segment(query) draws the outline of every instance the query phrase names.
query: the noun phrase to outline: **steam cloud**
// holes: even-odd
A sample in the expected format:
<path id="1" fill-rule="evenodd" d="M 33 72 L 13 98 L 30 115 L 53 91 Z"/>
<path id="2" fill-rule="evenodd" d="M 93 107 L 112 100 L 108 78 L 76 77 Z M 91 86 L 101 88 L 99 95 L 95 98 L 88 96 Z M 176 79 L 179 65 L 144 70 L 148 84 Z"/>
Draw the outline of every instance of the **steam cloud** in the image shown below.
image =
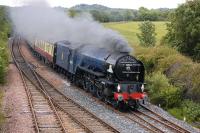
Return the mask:
<path id="1" fill-rule="evenodd" d="M 106 48 L 110 51 L 126 52 L 130 52 L 132 49 L 128 45 L 127 41 L 120 35 L 116 32 L 109 29 L 104 28 L 102 25 L 97 22 L 95 22 L 89 14 L 83 14 L 77 17 L 73 18 L 69 17 L 66 12 L 50 7 L 46 1 L 37 0 L 33 2 L 29 2 L 26 6 L 15 8 L 10 9 L 10 16 L 13 23 L 15 27 L 15 31 L 22 36 L 31 42 L 35 39 L 45 40 L 53 43 L 59 41 L 64 40 L 68 40 L 68 41 L 80 43 L 86 45 L 91 45 L 94 47 Z"/>

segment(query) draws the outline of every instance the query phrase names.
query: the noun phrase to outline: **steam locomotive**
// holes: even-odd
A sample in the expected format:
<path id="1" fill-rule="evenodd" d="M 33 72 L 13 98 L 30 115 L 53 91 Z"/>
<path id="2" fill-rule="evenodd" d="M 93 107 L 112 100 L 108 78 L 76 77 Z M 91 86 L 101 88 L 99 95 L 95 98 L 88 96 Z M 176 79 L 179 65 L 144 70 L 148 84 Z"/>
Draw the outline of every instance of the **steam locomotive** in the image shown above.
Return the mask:
<path id="1" fill-rule="evenodd" d="M 31 47 L 35 55 L 36 55 L 46 63 L 50 64 L 54 69 L 65 74 L 69 78 L 71 82 L 81 87 L 86 91 L 91 93 L 98 98 L 108 103 L 112 104 L 115 108 L 122 109 L 129 107 L 134 108 L 138 108 L 140 102 L 144 102 L 147 96 L 144 91 L 144 67 L 143 63 L 127 53 L 117 52 L 110 52 L 103 48 L 98 48 L 87 45 L 75 44 L 71 42 L 67 41 L 61 41 L 54 44 L 39 40 L 35 40 Z"/>

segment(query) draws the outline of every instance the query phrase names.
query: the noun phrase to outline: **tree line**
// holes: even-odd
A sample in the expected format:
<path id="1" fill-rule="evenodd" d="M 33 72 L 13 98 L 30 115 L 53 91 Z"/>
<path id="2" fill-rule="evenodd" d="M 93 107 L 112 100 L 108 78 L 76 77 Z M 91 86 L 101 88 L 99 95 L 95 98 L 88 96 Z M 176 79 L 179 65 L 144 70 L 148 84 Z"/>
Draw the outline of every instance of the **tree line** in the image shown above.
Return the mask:
<path id="1" fill-rule="evenodd" d="M 138 10 L 130 9 L 119 9 L 109 8 L 104 6 L 98 5 L 84 5 L 82 4 L 68 9 L 70 16 L 74 16 L 72 15 L 77 14 L 84 12 L 87 12 L 91 14 L 96 21 L 103 22 L 110 22 L 129 21 L 148 21 L 146 20 L 153 21 L 167 21 L 169 17 L 168 18 L 169 14 L 174 10 L 172 9 L 165 8 L 155 9 L 148 9 L 144 7 L 140 7 Z"/>

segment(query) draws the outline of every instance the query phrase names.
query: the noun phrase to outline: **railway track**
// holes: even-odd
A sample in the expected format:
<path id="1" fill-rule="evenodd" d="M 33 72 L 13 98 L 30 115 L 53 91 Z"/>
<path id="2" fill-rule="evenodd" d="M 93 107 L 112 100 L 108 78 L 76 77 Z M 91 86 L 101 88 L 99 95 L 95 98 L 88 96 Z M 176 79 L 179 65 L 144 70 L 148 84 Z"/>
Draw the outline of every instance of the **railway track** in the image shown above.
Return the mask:
<path id="1" fill-rule="evenodd" d="M 178 125 L 168 120 L 162 116 L 157 113 L 153 111 L 149 108 L 143 105 L 141 105 L 144 110 L 143 111 L 139 110 L 138 111 L 137 115 L 143 117 L 144 119 L 146 118 L 161 124 L 168 128 L 170 128 L 173 132 L 182 133 L 189 133 L 191 132 Z"/>
<path id="2" fill-rule="evenodd" d="M 19 69 L 19 70 L 27 77 L 23 79 L 26 84 L 27 94 L 29 98 L 29 102 L 31 107 L 31 110 L 33 117 L 35 125 L 35 128 L 37 132 L 43 132 L 42 127 L 47 128 L 51 128 L 53 129 L 46 132 L 52 131 L 50 132 L 67 132 L 68 127 L 67 126 L 68 124 L 64 122 L 66 117 L 70 119 L 72 121 L 76 123 L 76 127 L 78 127 L 78 129 L 84 129 L 82 130 L 78 130 L 74 132 L 102 132 L 106 133 L 113 132 L 119 132 L 119 131 L 97 117 L 92 113 L 72 100 L 68 98 L 60 92 L 54 87 L 36 73 L 33 69 L 32 65 L 26 62 L 22 55 L 21 55 L 19 47 L 19 40 L 15 39 L 13 43 L 12 48 L 13 57 Z M 51 125 L 41 126 L 46 124 L 41 124 L 42 121 L 46 122 L 50 122 L 47 120 L 39 120 L 40 116 L 38 115 L 37 108 L 42 109 L 45 113 L 50 115 L 54 114 L 55 124 L 56 125 Z M 37 92 L 35 88 L 40 88 L 39 92 L 42 92 L 44 96 L 45 94 L 45 99 L 40 99 L 42 98 L 41 93 Z M 50 108 L 45 108 L 45 106 L 47 107 L 46 103 L 48 103 L 49 107 Z M 40 104 L 40 105 L 36 103 L 40 103 L 45 104 L 44 106 Z M 61 117 L 61 115 L 65 115 L 65 117 Z M 34 98 L 35 96 L 35 101 L 33 100 Z M 36 102 L 39 101 L 41 102 Z M 57 130 L 52 130 L 55 129 Z"/>
<path id="3" fill-rule="evenodd" d="M 14 40 L 12 44 L 12 53 L 13 59 L 16 64 L 22 78 L 23 82 L 28 98 L 29 103 L 31 110 L 35 127 L 35 129 L 37 133 L 42 132 L 51 132 L 53 133 L 66 132 L 60 117 L 56 109 L 48 95 L 42 90 L 37 89 L 40 88 L 33 83 L 34 82 L 29 81 L 30 76 L 34 76 L 32 75 L 31 74 L 32 70 L 31 72 L 26 66 L 26 62 L 22 56 L 21 55 L 18 46 L 18 41 Z"/>
<path id="4" fill-rule="evenodd" d="M 97 117 L 92 113 L 88 110 L 79 105 L 69 98 L 65 96 L 62 92 L 58 91 L 55 87 L 50 84 L 46 80 L 39 76 L 41 80 L 42 83 L 47 90 L 48 94 L 53 98 L 53 102 L 62 110 L 71 116 L 80 123 L 86 127 L 92 132 L 119 132 L 111 126 Z"/>

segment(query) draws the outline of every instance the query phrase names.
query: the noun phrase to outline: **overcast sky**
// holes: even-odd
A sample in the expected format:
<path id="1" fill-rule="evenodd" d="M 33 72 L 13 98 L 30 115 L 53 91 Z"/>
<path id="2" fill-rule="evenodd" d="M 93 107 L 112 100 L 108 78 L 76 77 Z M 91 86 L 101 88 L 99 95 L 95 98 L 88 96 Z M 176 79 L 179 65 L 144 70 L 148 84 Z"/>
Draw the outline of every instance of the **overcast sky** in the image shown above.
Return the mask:
<path id="1" fill-rule="evenodd" d="M 142 6 L 143 6 L 150 9 L 153 8 L 166 8 L 164 7 L 171 8 L 175 8 L 180 4 L 185 2 L 187 0 L 45 0 L 52 6 L 58 6 L 67 7 L 71 7 L 78 4 L 99 4 L 110 7 L 115 8 L 124 8 L 137 9 Z M 31 0 L 0 0 L 0 5 L 18 6 L 20 6 L 27 2 Z M 31 1 L 35 1 L 37 0 L 33 0 Z M 42 0 L 38 0 L 36 1 L 40 1 Z"/>

